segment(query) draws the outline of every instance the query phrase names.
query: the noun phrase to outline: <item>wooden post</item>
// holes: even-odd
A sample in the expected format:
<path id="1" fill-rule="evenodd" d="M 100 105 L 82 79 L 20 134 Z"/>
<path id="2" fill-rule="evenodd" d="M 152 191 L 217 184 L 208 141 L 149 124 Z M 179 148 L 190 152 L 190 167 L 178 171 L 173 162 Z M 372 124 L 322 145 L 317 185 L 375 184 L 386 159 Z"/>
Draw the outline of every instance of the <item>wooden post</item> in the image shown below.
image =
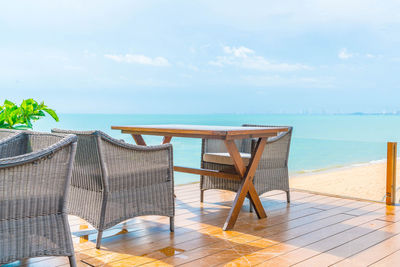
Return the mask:
<path id="1" fill-rule="evenodd" d="M 386 204 L 389 205 L 393 205 L 395 204 L 396 194 L 396 172 L 397 150 L 397 143 L 395 142 L 388 142 L 387 145 L 387 158 L 386 187 Z"/>

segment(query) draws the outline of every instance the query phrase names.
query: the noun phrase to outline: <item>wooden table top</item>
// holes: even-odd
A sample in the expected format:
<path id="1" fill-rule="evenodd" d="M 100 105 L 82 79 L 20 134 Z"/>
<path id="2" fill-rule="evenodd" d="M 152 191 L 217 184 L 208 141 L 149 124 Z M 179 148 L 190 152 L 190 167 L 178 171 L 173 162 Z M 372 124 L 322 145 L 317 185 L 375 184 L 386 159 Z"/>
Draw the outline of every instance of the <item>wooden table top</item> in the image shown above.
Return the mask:
<path id="1" fill-rule="evenodd" d="M 237 139 L 250 138 L 276 136 L 280 132 L 284 132 L 288 131 L 288 127 L 252 127 L 230 126 L 219 126 L 197 125 L 190 125 L 168 124 L 166 125 L 143 125 L 121 126 L 112 126 L 111 128 L 115 130 L 120 130 L 124 133 L 135 134 L 166 136 L 187 137 L 196 138 L 229 139 Z"/>

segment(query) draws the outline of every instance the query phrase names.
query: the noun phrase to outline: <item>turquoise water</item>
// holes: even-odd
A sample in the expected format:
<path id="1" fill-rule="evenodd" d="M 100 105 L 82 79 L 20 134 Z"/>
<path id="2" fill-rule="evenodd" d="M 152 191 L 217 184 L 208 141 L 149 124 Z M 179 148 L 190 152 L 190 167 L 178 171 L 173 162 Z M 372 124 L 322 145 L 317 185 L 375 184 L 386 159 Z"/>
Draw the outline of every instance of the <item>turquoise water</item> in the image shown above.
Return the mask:
<path id="1" fill-rule="evenodd" d="M 99 129 L 117 138 L 133 143 L 131 136 L 123 134 L 115 130 L 111 130 L 111 125 L 158 124 L 187 124 L 226 125 L 237 126 L 245 123 L 275 125 L 290 125 L 294 127 L 289 163 L 289 169 L 292 175 L 301 172 L 347 165 L 383 159 L 386 155 L 386 141 L 400 141 L 400 116 L 392 115 L 287 115 L 235 114 L 187 115 L 143 115 L 139 114 L 133 115 L 69 114 L 60 114 L 60 122 L 55 122 L 47 118 L 35 123 L 35 130 L 42 131 L 48 131 L 53 128 L 84 130 Z M 200 167 L 200 157 L 201 143 L 200 139 L 174 138 L 172 142 L 174 149 L 174 160 L 176 165 L 195 167 Z M 180 173 L 175 173 L 176 184 L 180 184 L 198 181 L 198 176 Z M 161 143 L 161 137 L 151 136 L 143 136 L 148 144 L 157 144 Z"/>

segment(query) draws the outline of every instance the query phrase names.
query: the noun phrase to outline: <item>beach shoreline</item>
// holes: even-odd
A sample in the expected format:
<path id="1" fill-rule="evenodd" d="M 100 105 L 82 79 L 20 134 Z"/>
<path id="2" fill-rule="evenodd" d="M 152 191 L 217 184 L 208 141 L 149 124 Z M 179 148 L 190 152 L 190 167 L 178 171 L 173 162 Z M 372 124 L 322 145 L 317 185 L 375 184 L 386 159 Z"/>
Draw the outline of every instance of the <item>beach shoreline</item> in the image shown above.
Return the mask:
<path id="1" fill-rule="evenodd" d="M 377 160 L 368 162 L 348 165 L 335 168 L 329 168 L 322 170 L 317 170 L 299 174 L 291 174 L 289 181 L 291 189 L 296 189 L 306 191 L 315 192 L 323 194 L 354 198 L 381 202 L 385 201 L 386 185 L 386 160 Z"/>
<path id="2" fill-rule="evenodd" d="M 335 172 L 339 170 L 343 170 L 350 169 L 357 167 L 363 167 L 373 165 L 375 164 L 386 163 L 386 159 L 382 159 L 378 160 L 373 160 L 365 162 L 359 162 L 347 164 L 331 166 L 323 168 L 307 170 L 295 171 L 290 171 L 289 169 L 289 175 L 291 179 L 296 179 L 305 176 L 316 174 Z M 400 157 L 397 159 L 400 160 Z"/>

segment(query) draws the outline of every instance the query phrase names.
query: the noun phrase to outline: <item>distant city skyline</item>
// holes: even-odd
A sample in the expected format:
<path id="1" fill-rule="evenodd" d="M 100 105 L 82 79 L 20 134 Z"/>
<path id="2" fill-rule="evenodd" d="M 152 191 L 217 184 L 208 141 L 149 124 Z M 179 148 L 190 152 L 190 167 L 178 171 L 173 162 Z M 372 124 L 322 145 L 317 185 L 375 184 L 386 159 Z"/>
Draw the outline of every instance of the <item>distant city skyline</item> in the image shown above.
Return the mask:
<path id="1" fill-rule="evenodd" d="M 400 1 L 349 0 L 306 1 L 91 1 L 64 0 L 60 1 L 41 0 L 37 1 L 4 1 L 0 3 L 0 103 L 6 99 L 17 102 L 32 97 L 47 104 L 61 113 L 153 113 L 175 114 L 228 113 L 397 113 L 400 109 L 400 34 Z"/>

